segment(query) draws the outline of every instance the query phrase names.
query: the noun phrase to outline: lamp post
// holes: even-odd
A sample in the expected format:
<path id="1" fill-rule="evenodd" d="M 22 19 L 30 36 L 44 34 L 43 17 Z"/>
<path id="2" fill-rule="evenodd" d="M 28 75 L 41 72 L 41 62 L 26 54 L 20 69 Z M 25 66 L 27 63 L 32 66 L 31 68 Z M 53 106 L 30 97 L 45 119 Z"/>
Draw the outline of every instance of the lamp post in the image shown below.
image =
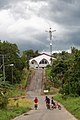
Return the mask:
<path id="1" fill-rule="evenodd" d="M 14 64 L 10 64 L 10 65 L 12 68 L 12 85 L 13 83 L 13 68 Z"/>

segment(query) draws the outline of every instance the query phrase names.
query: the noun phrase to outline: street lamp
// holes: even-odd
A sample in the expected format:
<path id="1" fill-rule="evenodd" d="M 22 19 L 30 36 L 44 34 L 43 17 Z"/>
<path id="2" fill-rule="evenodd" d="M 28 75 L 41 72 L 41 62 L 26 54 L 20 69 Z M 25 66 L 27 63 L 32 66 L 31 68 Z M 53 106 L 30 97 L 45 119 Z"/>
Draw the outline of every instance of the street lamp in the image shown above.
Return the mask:
<path id="1" fill-rule="evenodd" d="M 13 68 L 14 64 L 10 64 L 10 65 L 12 68 L 12 85 L 13 83 Z"/>

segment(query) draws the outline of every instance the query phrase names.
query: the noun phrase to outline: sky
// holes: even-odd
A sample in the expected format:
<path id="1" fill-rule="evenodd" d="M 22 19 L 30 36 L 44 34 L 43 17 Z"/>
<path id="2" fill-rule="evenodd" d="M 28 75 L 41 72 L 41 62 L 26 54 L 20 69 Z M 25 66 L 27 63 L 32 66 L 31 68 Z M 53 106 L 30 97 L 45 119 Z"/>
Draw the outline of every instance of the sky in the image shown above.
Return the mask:
<path id="1" fill-rule="evenodd" d="M 50 40 L 49 29 L 52 28 L 52 31 L 57 30 L 54 32 L 52 32 L 52 44 L 53 52 L 64 51 L 68 51 L 73 47 L 80 49 L 80 0 L 0 0 L 0 40 L 3 41 L 5 40 L 6 41 L 17 44 L 18 47 L 20 51 L 22 51 L 30 49 L 37 50 L 40 52 L 49 52 L 50 46 Z"/>

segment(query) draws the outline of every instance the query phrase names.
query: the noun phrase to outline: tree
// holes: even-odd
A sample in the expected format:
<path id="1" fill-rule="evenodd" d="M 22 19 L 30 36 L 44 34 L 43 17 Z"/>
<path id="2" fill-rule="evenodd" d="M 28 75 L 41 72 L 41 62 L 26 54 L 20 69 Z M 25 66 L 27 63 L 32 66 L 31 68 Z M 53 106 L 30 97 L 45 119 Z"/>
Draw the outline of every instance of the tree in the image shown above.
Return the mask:
<path id="1" fill-rule="evenodd" d="M 25 62 L 26 60 L 26 64 L 28 70 L 29 68 L 29 61 L 30 59 L 39 55 L 38 50 L 37 51 L 33 51 L 32 49 L 28 50 L 23 51 L 23 53 L 22 57 L 24 60 Z"/>
<path id="2" fill-rule="evenodd" d="M 55 54 L 54 54 L 56 57 L 57 58 L 55 62 L 54 60 L 52 67 L 51 68 L 50 76 L 52 76 L 52 80 L 54 83 L 55 86 L 57 84 L 60 88 L 60 84 L 62 86 L 61 91 L 63 93 L 68 94 L 66 95 L 71 94 L 76 95 L 76 94 L 80 96 L 80 50 L 79 50 L 75 48 L 71 48 L 72 52 L 71 53 L 67 53 L 63 51 L 61 52 L 63 53 Z"/>
<path id="3" fill-rule="evenodd" d="M 0 40 L 0 53 L 1 55 L 5 55 L 4 61 L 5 65 L 6 80 L 7 82 L 8 80 L 11 84 L 12 79 L 11 81 L 12 77 L 12 69 L 10 65 L 10 64 L 14 64 L 13 69 L 13 75 L 14 73 L 13 77 L 14 83 L 18 81 L 18 83 L 21 79 L 22 71 L 25 65 L 23 60 L 22 60 L 20 56 L 20 52 L 16 44 L 13 44 L 6 41 L 1 42 Z M 3 62 L 2 61 L 2 56 L 0 56 L 0 64 L 1 66 Z M 0 73 L 2 74 L 2 69 L 0 69 Z"/>

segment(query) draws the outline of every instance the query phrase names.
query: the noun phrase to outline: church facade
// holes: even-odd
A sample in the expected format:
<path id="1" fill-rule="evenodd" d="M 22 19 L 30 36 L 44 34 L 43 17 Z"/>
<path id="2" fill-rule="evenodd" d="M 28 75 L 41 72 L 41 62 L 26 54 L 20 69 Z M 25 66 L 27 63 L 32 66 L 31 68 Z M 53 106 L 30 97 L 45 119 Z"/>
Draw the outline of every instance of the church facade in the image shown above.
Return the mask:
<path id="1" fill-rule="evenodd" d="M 45 68 L 47 65 L 51 65 L 51 61 L 51 56 L 45 53 L 42 54 L 29 60 L 29 66 L 32 68 Z M 56 58 L 52 58 L 54 61 L 55 59 Z"/>

